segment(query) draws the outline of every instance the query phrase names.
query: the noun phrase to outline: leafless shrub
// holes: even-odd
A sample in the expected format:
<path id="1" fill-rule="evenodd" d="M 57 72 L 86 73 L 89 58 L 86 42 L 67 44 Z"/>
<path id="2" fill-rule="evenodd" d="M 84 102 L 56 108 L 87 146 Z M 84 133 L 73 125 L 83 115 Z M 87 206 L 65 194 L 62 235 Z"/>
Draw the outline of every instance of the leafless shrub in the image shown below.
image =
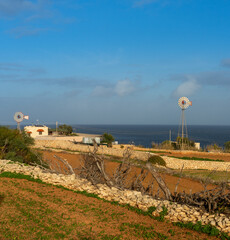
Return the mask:
<path id="1" fill-rule="evenodd" d="M 215 173 L 215 169 L 207 176 L 205 180 L 201 181 L 205 190 L 198 192 L 192 194 L 192 189 L 191 189 L 189 194 L 184 191 L 178 193 L 177 191 L 177 187 L 179 183 L 180 179 L 179 180 L 174 192 L 172 195 L 172 200 L 179 203 L 191 205 L 199 207 L 211 213 L 216 212 L 221 212 L 226 214 L 230 214 L 230 194 L 229 187 L 227 183 L 227 181 L 211 189 L 207 189 L 208 185 L 208 178 L 209 178 L 211 174 Z M 181 174 L 183 169 L 182 167 L 181 172 Z"/>
<path id="2" fill-rule="evenodd" d="M 85 154 L 84 159 L 81 170 L 80 176 L 86 178 L 94 184 L 102 183 L 107 185 L 111 187 L 113 186 L 122 189 L 129 189 L 139 191 L 145 194 L 153 194 L 153 185 L 154 183 L 153 178 L 148 184 L 144 184 L 144 181 L 150 172 L 159 185 L 161 190 L 164 194 L 164 199 L 171 200 L 171 194 L 169 190 L 161 176 L 157 172 L 155 168 L 151 166 L 148 167 L 149 171 L 144 169 L 137 175 L 130 177 L 130 173 L 132 169 L 131 164 L 129 160 L 132 153 L 129 147 L 124 152 L 123 157 L 120 164 L 115 170 L 112 176 L 107 175 L 104 164 L 104 159 L 102 155 L 97 155 L 97 146 L 95 146 L 93 151 L 88 154 Z"/>
<path id="3" fill-rule="evenodd" d="M 204 189 L 203 191 L 193 193 L 191 188 L 190 193 L 182 192 L 177 192 L 178 187 L 182 176 L 183 166 L 180 172 L 180 177 L 172 194 L 160 173 L 158 168 L 149 163 L 146 164 L 146 169 L 143 167 L 138 175 L 137 173 L 131 178 L 132 166 L 129 160 L 131 153 L 131 149 L 127 148 L 121 160 L 121 162 L 111 175 L 107 174 L 104 161 L 105 157 L 96 153 L 98 149 L 96 144 L 94 144 L 94 150 L 84 155 L 84 158 L 81 164 L 81 169 L 77 169 L 80 171 L 80 176 L 88 180 L 95 185 L 101 183 L 106 184 L 110 187 L 116 187 L 120 189 L 127 189 L 139 191 L 143 194 L 148 194 L 153 196 L 158 199 L 161 198 L 180 203 L 199 207 L 209 212 L 217 212 L 215 211 L 226 213 L 230 215 L 230 192 L 228 184 L 227 186 L 227 181 L 211 189 L 208 189 L 208 177 L 202 182 Z M 54 155 L 57 161 L 50 161 L 46 160 L 49 164 L 51 170 L 56 171 L 60 173 L 64 171 L 65 174 L 75 174 L 76 172 L 66 160 L 58 156 Z M 148 183 L 146 179 L 151 173 L 152 178 Z M 155 181 L 157 184 L 157 191 L 153 191 Z M 226 176 L 229 177 L 229 175 L 226 170 Z M 209 174 L 213 174 L 213 172 Z"/>
<path id="4" fill-rule="evenodd" d="M 114 184 L 111 180 L 110 178 L 105 171 L 104 161 L 103 156 L 97 154 L 98 148 L 98 147 L 95 141 L 94 144 L 94 150 L 89 152 L 89 153 L 84 155 L 84 160 L 82 166 L 82 167 L 80 170 L 80 176 L 90 181 L 94 184 L 103 183 L 101 184 L 106 184 L 111 187 L 115 185 Z"/>
<path id="5" fill-rule="evenodd" d="M 172 195 L 164 180 L 163 179 L 159 174 L 156 169 L 157 168 L 155 168 L 149 163 L 146 164 L 146 165 L 153 177 L 156 181 L 157 182 L 159 187 L 162 191 L 164 193 L 165 199 L 170 200 L 172 199 L 171 195 Z"/>
<path id="6" fill-rule="evenodd" d="M 225 191 L 225 186 L 219 186 L 217 187 L 209 190 L 205 189 L 204 191 L 198 192 L 192 194 L 188 194 L 184 192 L 180 193 L 174 193 L 172 197 L 173 201 L 184 204 L 187 204 L 203 208 L 204 209 L 209 212 L 216 212 L 216 211 L 229 214 L 230 212 L 230 193 Z"/>

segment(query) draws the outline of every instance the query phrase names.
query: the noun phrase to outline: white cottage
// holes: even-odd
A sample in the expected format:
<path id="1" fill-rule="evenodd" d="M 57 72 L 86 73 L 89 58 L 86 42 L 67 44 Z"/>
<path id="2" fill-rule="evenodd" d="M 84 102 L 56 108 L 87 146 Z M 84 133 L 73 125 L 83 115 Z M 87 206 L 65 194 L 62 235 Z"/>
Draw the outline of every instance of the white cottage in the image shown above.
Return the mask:
<path id="1" fill-rule="evenodd" d="M 24 131 L 30 136 L 33 138 L 39 137 L 42 136 L 48 136 L 48 127 L 44 125 L 33 125 L 31 126 L 26 126 L 24 127 Z"/>

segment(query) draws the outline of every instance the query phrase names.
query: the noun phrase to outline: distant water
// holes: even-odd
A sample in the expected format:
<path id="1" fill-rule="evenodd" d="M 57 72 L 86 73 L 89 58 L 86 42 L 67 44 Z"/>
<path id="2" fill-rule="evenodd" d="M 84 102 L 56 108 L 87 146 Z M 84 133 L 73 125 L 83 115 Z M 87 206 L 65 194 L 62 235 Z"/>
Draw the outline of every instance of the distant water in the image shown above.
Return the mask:
<path id="1" fill-rule="evenodd" d="M 88 125 L 74 124 L 72 125 L 74 132 L 81 133 L 96 134 L 101 135 L 106 132 L 112 134 L 119 143 L 120 144 L 127 144 L 132 143 L 136 145 L 142 145 L 145 147 L 151 147 L 151 142 L 160 143 L 169 139 L 169 132 L 171 129 L 171 140 L 175 141 L 178 135 L 178 125 Z M 230 126 L 207 126 L 191 125 L 187 127 L 188 132 L 188 136 L 192 141 L 200 142 L 202 147 L 215 143 L 223 147 L 225 142 L 230 141 Z M 48 127 L 56 129 L 56 126 L 54 125 L 47 125 Z M 14 128 L 17 126 L 13 125 L 12 128 Z M 25 127 L 22 124 L 21 128 Z"/>
<path id="2" fill-rule="evenodd" d="M 72 125 L 75 132 L 93 134 L 102 134 L 106 132 L 112 134 L 115 138 L 115 140 L 122 144 L 134 143 L 136 145 L 142 145 L 146 147 L 151 147 L 152 142 L 160 143 L 166 140 L 169 140 L 169 132 L 171 129 L 171 137 L 172 141 L 175 140 L 178 135 L 178 126 L 174 125 Z M 197 126 L 187 126 L 188 136 L 190 139 L 201 143 L 201 147 L 216 143 L 221 146 L 223 146 L 225 142 L 230 141 L 230 126 Z"/>

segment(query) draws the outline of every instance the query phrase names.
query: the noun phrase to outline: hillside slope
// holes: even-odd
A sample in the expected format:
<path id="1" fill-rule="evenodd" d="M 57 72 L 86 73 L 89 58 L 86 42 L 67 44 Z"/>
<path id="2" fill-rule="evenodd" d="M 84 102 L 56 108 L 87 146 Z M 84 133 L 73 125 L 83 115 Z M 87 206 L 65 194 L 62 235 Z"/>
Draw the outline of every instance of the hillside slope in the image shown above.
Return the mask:
<path id="1" fill-rule="evenodd" d="M 61 188 L 41 183 L 33 182 L 23 179 L 6 178 L 0 177 L 0 195 L 4 196 L 3 200 L 0 204 L 0 239 L 178 239 L 217 239 L 217 238 L 193 231 L 174 226 L 170 223 L 156 221 L 148 216 L 140 215 L 123 207 L 91 197 Z"/>

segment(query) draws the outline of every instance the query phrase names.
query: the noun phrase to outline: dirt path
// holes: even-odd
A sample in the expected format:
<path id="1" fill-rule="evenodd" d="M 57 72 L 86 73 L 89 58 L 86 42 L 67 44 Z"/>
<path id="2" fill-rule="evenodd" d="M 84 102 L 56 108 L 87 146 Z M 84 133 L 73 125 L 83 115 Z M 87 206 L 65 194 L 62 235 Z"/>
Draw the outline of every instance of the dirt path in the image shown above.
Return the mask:
<path id="1" fill-rule="evenodd" d="M 74 154 L 61 152 L 43 151 L 42 150 L 43 156 L 44 158 L 49 159 L 55 161 L 54 154 L 63 158 L 69 162 L 73 168 L 80 168 L 81 166 L 82 155 L 78 154 Z M 188 193 L 192 190 L 192 192 L 196 192 L 201 191 L 204 189 L 202 184 L 200 182 L 196 181 L 186 178 L 181 178 L 180 183 L 178 187 L 178 192 L 180 192 L 184 191 Z M 176 184 L 178 183 L 179 178 L 175 176 L 172 176 L 168 174 L 162 174 L 163 177 L 165 181 L 171 192 L 174 192 Z M 105 162 L 106 171 L 111 175 L 119 165 L 120 164 L 116 162 L 106 161 Z M 141 169 L 136 167 L 132 167 L 130 178 L 134 176 L 136 173 L 137 175 L 140 173 Z M 144 182 L 147 185 L 152 179 L 152 177 L 150 173 L 149 173 Z M 156 182 L 155 181 L 154 188 L 154 192 L 158 191 L 158 186 Z M 213 185 L 210 185 L 209 188 L 213 188 Z"/>
<path id="2" fill-rule="evenodd" d="M 140 215 L 125 208 L 94 198 L 89 197 L 49 185 L 29 181 L 21 179 L 0 178 L 0 195 L 4 195 L 4 199 L 0 204 L 0 239 L 4 240 L 13 239 L 103 239 L 128 239 L 132 240 L 139 239 L 170 239 L 174 240 L 187 239 L 193 240 L 216 239 L 218 238 L 174 226 L 170 223 L 164 222 L 159 222 L 147 216 Z"/>

